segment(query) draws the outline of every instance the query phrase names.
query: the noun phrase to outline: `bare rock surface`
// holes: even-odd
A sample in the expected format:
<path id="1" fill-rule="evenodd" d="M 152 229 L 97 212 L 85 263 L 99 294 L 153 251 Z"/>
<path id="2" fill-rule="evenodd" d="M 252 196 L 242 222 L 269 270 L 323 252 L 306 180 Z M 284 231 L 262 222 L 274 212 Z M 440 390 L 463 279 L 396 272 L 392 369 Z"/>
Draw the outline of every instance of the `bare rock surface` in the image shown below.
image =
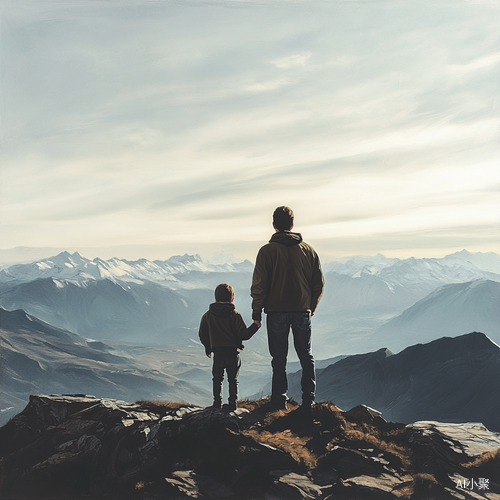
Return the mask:
<path id="1" fill-rule="evenodd" d="M 350 410 L 345 413 L 346 416 L 367 420 L 371 422 L 372 421 L 379 418 L 382 419 L 382 414 L 380 411 L 365 405 L 361 404 L 354 407 Z"/>
<path id="2" fill-rule="evenodd" d="M 145 401 L 133 403 L 82 395 L 32 395 L 26 409 L 0 429 L 0 495 L 3 500 L 26 499 L 121 499 L 152 500 L 167 498 L 171 500 L 194 499 L 262 500 L 371 499 L 500 499 L 500 444 L 499 435 L 478 424 L 443 424 L 436 422 L 418 422 L 409 426 L 385 421 L 379 412 L 363 405 L 345 413 L 330 403 L 319 403 L 309 411 L 303 411 L 292 400 L 287 411 L 272 409 L 266 400 L 242 402 L 237 410 L 232 412 L 178 403 Z M 483 484 L 483 489 L 467 490 L 458 486 L 459 478 L 470 478 L 473 485 Z"/>
<path id="3" fill-rule="evenodd" d="M 179 493 L 191 498 L 209 498 L 220 499 L 232 497 L 233 493 L 225 486 L 209 478 L 198 475 L 192 470 L 186 471 L 177 471 L 172 473 L 170 478 L 165 478 L 165 481 L 174 489 Z"/>
<path id="4" fill-rule="evenodd" d="M 350 478 L 345 482 L 349 486 L 354 486 L 362 490 L 366 490 L 366 492 L 383 493 L 389 493 L 394 491 L 398 487 L 402 485 L 404 481 L 400 478 L 392 474 L 383 473 L 377 476 L 363 475 Z"/>
<path id="5" fill-rule="evenodd" d="M 411 440 L 425 447 L 430 447 L 448 459 L 451 455 L 461 455 L 467 457 L 476 457 L 484 453 L 493 451 L 500 448 L 500 433 L 491 432 L 482 423 L 467 423 L 459 424 L 430 421 L 420 421 L 407 426 Z"/>
<path id="6" fill-rule="evenodd" d="M 285 495 L 305 500 L 314 500 L 322 497 L 322 488 L 316 485 L 307 475 L 294 473 L 289 471 L 271 471 L 270 474 L 274 481 L 276 491 Z"/>

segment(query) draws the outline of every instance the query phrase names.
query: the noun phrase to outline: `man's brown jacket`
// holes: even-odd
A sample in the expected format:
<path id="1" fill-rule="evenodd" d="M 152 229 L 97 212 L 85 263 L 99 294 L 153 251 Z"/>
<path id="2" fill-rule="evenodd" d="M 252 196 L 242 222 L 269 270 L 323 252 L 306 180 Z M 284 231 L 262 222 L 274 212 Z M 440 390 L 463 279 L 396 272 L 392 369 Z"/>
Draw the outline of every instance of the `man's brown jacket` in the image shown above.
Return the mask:
<path id="1" fill-rule="evenodd" d="M 252 303 L 252 319 L 261 321 L 262 307 L 265 312 L 308 312 L 314 313 L 321 297 L 324 286 L 324 281 L 319 259 L 314 249 L 303 241 L 300 234 L 287 231 L 274 233 L 268 244 L 264 245 L 259 251 L 256 260 L 251 289 Z"/>

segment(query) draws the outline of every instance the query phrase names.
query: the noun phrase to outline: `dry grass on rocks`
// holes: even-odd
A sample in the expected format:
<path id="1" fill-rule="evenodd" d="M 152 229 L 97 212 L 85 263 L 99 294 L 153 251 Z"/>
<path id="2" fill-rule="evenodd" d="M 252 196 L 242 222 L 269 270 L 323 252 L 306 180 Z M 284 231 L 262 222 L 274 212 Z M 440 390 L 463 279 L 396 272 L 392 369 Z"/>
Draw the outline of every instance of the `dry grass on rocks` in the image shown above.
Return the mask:
<path id="1" fill-rule="evenodd" d="M 316 467 L 318 458 L 307 446 L 310 440 L 304 437 L 300 437 L 288 430 L 287 431 L 271 433 L 266 431 L 247 430 L 249 431 L 242 431 L 243 434 L 252 438 L 256 441 L 279 449 L 289 454 L 295 461 L 306 469 L 311 470 Z"/>
<path id="2" fill-rule="evenodd" d="M 156 401 L 154 400 L 140 400 L 135 403 L 139 405 L 144 409 L 152 412 L 161 413 L 159 414 L 166 413 L 171 410 L 177 410 L 182 408 L 191 407 L 200 407 L 197 405 L 185 402 Z"/>
<path id="3" fill-rule="evenodd" d="M 471 472 L 479 477 L 486 477 L 495 482 L 500 484 L 500 447 L 497 450 L 484 453 L 471 462 L 461 465 L 471 471 Z"/>
<path id="4" fill-rule="evenodd" d="M 358 428 L 355 427 L 350 423 L 344 431 L 342 444 L 360 448 L 373 448 L 382 453 L 391 455 L 402 467 L 406 468 L 411 466 L 413 453 L 409 447 L 398 444 L 394 441 L 399 441 L 398 437 L 404 437 L 404 427 L 386 432 L 382 432 L 375 427 L 364 423 Z"/>
<path id="5" fill-rule="evenodd" d="M 374 456 L 381 455 L 400 471 L 404 472 L 412 469 L 413 461 L 413 452 L 407 445 L 405 437 L 405 425 L 365 421 L 358 419 L 346 418 L 343 411 L 330 402 L 321 403 L 314 406 L 310 413 L 303 412 L 297 403 L 289 402 L 287 411 L 282 410 L 265 412 L 269 401 L 264 400 L 240 402 L 239 407 L 245 407 L 254 412 L 263 412 L 260 420 L 261 426 L 244 431 L 243 433 L 262 443 L 275 447 L 287 453 L 298 463 L 307 470 L 312 470 L 318 466 L 319 461 L 330 453 L 337 446 L 352 449 L 370 449 Z"/>
<path id="6" fill-rule="evenodd" d="M 412 474 L 411 480 L 403 484 L 402 487 L 397 488 L 393 491 L 394 495 L 402 499 L 407 499 L 411 500 L 424 499 L 442 498 L 443 491 L 438 482 L 431 474 L 421 473 Z M 443 498 L 449 498 L 448 496 Z"/>

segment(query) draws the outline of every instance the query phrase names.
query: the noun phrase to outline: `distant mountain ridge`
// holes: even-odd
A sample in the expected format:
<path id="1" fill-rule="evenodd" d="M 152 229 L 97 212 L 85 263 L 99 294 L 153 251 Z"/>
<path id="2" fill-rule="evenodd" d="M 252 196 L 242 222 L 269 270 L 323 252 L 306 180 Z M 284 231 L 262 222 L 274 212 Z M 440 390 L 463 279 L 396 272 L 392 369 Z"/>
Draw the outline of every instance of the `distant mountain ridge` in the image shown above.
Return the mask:
<path id="1" fill-rule="evenodd" d="M 237 288 L 248 284 L 253 267 L 249 261 L 233 264 L 216 265 L 204 263 L 198 255 L 174 256 L 165 261 L 149 261 L 145 259 L 130 261 L 119 259 L 102 260 L 98 258 L 89 260 L 77 253 L 63 252 L 56 256 L 28 264 L 19 264 L 0 271 L 0 305 L 8 310 L 22 309 L 51 324 L 83 335 L 105 339 L 114 338 L 152 342 L 184 343 L 185 339 L 178 336 L 176 331 L 168 332 L 180 326 L 194 327 L 213 299 L 213 291 L 216 285 L 227 280 L 228 273 L 235 278 L 230 281 Z"/>
<path id="2" fill-rule="evenodd" d="M 117 282 L 124 282 L 141 283 L 145 280 L 165 284 L 182 286 L 182 281 L 176 278 L 176 274 L 192 271 L 205 272 L 239 272 L 252 270 L 253 266 L 249 261 L 233 264 L 212 264 L 206 263 L 197 255 L 174 256 L 164 261 L 142 259 L 135 261 L 115 258 L 107 260 L 96 258 L 92 260 L 86 258 L 77 253 L 62 252 L 56 256 L 27 264 L 17 264 L 0 271 L 0 282 L 28 282 L 37 279 L 49 278 L 82 282 L 93 280 L 107 279 Z"/>
<path id="3" fill-rule="evenodd" d="M 432 278 L 440 282 L 445 276 L 448 281 L 453 277 L 459 281 L 469 281 L 480 277 L 489 278 L 488 272 L 494 275 L 500 275 L 500 255 L 493 252 L 484 253 L 480 252 L 474 253 L 464 250 L 439 258 L 417 258 L 411 257 L 406 259 L 388 258 L 381 254 L 373 256 L 355 256 L 323 264 L 324 271 L 347 275 L 354 278 L 367 275 L 378 276 L 390 280 L 395 278 L 398 283 L 402 278 L 411 279 L 427 279 Z"/>
<path id="4" fill-rule="evenodd" d="M 88 341 L 76 334 L 57 328 L 45 323 L 21 310 L 9 311 L 0 308 L 0 376 L 1 384 L 0 407 L 0 425 L 25 405 L 30 395 L 41 392 L 52 393 L 99 393 L 102 397 L 112 395 L 117 398 L 133 400 L 147 398 L 191 399 L 206 403 L 210 401 L 209 392 L 198 386 L 157 371 L 147 370 L 136 366 L 133 358 L 113 352 L 112 348 L 101 342 Z"/>
<path id="5" fill-rule="evenodd" d="M 98 258 L 90 260 L 77 253 L 62 252 L 55 256 L 26 264 L 16 264 L 0 271 L 0 282 L 25 282 L 48 277 L 56 279 L 83 281 L 91 279 L 107 279 L 132 282 L 144 280 L 167 284 L 183 284 L 176 278 L 176 274 L 194 271 L 207 273 L 218 272 L 253 272 L 253 264 L 247 260 L 237 263 L 214 264 L 203 261 L 199 255 L 183 255 L 173 256 L 163 261 L 142 259 L 134 261 L 115 258 L 105 260 Z M 482 278 L 500 281 L 500 255 L 493 253 L 473 253 L 464 250 L 440 258 L 404 259 L 388 258 L 380 254 L 373 256 L 356 256 L 343 261 L 329 262 L 323 265 L 324 273 L 332 272 L 356 278 L 364 276 L 376 276 L 393 285 L 410 281 L 461 282 Z"/>
<path id="6" fill-rule="evenodd" d="M 22 309 L 51 324 L 83 335 L 99 339 L 120 339 L 145 343 L 184 344 L 190 340 L 179 332 L 179 328 L 189 329 L 195 338 L 200 318 L 213 300 L 213 290 L 221 282 L 230 282 L 236 289 L 235 305 L 247 321 L 251 321 L 251 303 L 250 290 L 253 268 L 252 262 L 212 264 L 205 262 L 197 255 L 180 255 L 164 260 L 87 259 L 78 253 L 63 252 L 56 256 L 26 264 L 18 264 L 0 271 L 0 306 L 8 310 Z M 361 335 L 366 349 L 377 349 L 380 344 L 378 337 L 368 334 L 412 306 L 443 285 L 485 279 L 500 283 L 500 255 L 492 253 L 471 253 L 464 250 L 439 259 L 393 259 L 382 255 L 353 257 L 344 261 L 324 264 L 326 286 L 324 294 L 314 318 L 316 343 L 324 352 L 324 358 L 357 351 L 358 339 Z M 470 330 L 481 330 L 481 325 L 472 325 Z"/>
<path id="7" fill-rule="evenodd" d="M 392 339 L 391 348 L 395 349 L 400 348 L 412 343 L 414 338 L 418 338 L 420 342 L 426 342 L 440 336 L 457 335 L 464 334 L 473 330 L 478 330 L 488 335 L 496 342 L 500 343 L 500 283 L 489 280 L 482 279 L 464 283 L 455 283 L 444 285 L 425 297 L 396 317 L 390 320 L 375 331 L 374 335 L 384 342 Z"/>

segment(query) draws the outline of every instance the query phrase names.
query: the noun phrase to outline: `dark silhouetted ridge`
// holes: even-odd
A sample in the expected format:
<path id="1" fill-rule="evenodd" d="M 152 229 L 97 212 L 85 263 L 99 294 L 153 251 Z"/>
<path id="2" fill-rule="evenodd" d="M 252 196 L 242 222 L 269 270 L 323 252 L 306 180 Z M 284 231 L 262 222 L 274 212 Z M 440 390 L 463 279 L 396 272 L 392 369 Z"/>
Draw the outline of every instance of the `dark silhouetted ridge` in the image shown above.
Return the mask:
<path id="1" fill-rule="evenodd" d="M 341 408 L 349 408 L 359 404 L 365 404 L 382 411 L 385 417 L 395 421 L 410 422 L 417 420 L 436 420 L 448 422 L 481 422 L 491 430 L 500 431 L 500 400 L 497 396 L 500 392 L 500 347 L 487 336 L 479 331 L 451 338 L 445 337 L 428 343 L 411 346 L 395 355 L 384 348 L 372 353 L 350 356 L 318 372 L 317 383 L 317 400 L 332 401 Z M 290 395 L 300 399 L 300 371 L 290 377 Z"/>

